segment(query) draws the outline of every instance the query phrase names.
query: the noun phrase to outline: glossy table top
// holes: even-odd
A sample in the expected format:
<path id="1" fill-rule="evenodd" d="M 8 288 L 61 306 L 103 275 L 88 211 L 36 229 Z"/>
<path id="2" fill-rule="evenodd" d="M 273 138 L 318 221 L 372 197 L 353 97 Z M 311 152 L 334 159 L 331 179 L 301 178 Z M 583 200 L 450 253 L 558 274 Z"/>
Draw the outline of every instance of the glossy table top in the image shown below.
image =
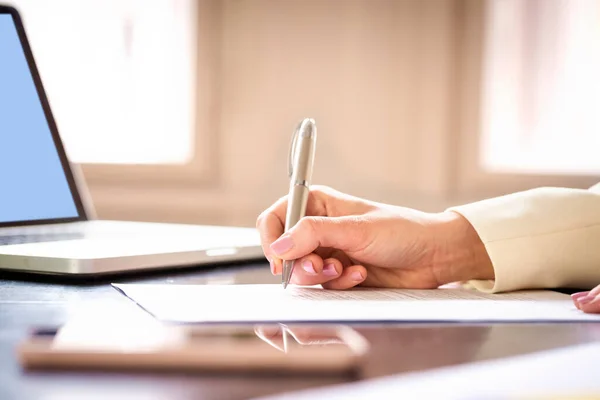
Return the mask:
<path id="1" fill-rule="evenodd" d="M 145 399 L 244 399 L 287 391 L 345 382 L 352 378 L 340 376 L 271 376 L 267 374 L 167 373 L 37 372 L 23 371 L 15 358 L 15 346 L 24 339 L 29 330 L 38 326 L 61 325 L 81 311 L 112 313 L 146 313 L 110 286 L 110 282 L 200 284 L 280 283 L 278 279 L 270 275 L 268 265 L 258 263 L 198 270 L 188 270 L 143 276 L 118 277 L 86 284 L 49 282 L 45 279 L 27 280 L 22 276 L 8 275 L 0 271 L 0 399 L 95 399 L 118 398 Z M 362 379 L 496 358 L 600 340 L 600 323 L 537 324 L 362 324 L 353 326 L 371 342 L 372 347 Z"/>

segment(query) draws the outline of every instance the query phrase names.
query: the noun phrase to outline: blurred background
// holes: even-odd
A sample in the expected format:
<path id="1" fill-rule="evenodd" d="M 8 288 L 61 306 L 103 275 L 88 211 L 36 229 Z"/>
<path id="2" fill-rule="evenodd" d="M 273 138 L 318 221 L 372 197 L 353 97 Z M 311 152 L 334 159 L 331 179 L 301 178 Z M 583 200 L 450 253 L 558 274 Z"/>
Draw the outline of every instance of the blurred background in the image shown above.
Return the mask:
<path id="1" fill-rule="evenodd" d="M 314 117 L 319 128 L 314 182 L 374 200 L 439 212 L 448 206 L 540 186 L 553 185 L 586 188 L 600 180 L 600 0 L 20 0 L 9 2 L 20 9 L 70 159 L 81 165 L 100 218 L 253 226 L 258 213 L 288 191 L 287 155 L 293 128 L 302 117 Z"/>

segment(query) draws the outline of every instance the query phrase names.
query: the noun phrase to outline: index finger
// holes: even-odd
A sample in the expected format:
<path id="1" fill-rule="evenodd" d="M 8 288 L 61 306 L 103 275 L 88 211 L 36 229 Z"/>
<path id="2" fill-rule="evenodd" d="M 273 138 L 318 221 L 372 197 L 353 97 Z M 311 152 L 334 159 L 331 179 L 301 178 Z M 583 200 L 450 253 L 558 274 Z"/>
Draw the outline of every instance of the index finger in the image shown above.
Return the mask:
<path id="1" fill-rule="evenodd" d="M 265 256 L 269 261 L 274 274 L 278 271 L 282 269 L 282 261 L 271 252 L 270 245 L 284 233 L 288 200 L 288 195 L 282 197 L 260 214 L 257 220 L 256 227 L 259 231 L 262 249 Z M 308 195 L 308 200 L 306 210 L 306 215 L 321 216 L 327 216 L 327 208 L 326 204 L 328 195 L 321 189 L 317 188 L 311 189 Z"/>
<path id="2" fill-rule="evenodd" d="M 275 258 L 270 249 L 270 244 L 279 238 L 284 232 L 287 204 L 287 195 L 278 199 L 275 203 L 260 214 L 257 220 L 256 227 L 259 231 L 262 249 L 264 254 L 270 262 L 275 262 L 274 257 Z"/>

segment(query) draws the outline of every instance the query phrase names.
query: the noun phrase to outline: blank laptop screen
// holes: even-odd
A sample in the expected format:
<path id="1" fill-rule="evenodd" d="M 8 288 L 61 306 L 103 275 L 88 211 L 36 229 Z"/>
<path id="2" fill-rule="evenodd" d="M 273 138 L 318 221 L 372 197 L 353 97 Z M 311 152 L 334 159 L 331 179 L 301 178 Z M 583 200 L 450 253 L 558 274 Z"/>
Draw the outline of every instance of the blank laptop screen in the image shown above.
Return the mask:
<path id="1" fill-rule="evenodd" d="M 35 86 L 12 16 L 8 14 L 0 14 L 0 223 L 72 218 L 78 217 L 78 210 L 74 199 Z"/>

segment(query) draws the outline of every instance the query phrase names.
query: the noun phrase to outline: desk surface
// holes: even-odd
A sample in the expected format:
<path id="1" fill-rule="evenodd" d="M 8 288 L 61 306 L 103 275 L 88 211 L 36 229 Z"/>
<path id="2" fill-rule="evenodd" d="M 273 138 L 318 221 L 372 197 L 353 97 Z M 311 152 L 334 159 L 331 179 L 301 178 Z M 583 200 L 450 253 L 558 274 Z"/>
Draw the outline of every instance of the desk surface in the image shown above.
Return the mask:
<path id="1" fill-rule="evenodd" d="M 205 399 L 240 399 L 343 382 L 342 377 L 290 376 L 199 374 L 174 374 L 139 373 L 133 374 L 74 372 L 65 373 L 27 372 L 22 370 L 16 360 L 14 353 L 15 345 L 24 338 L 28 330 L 37 326 L 59 325 L 66 322 L 76 309 L 80 311 L 88 305 L 98 305 L 116 312 L 145 313 L 110 286 L 109 282 L 81 285 L 58 283 L 31 282 L 14 279 L 0 279 L 0 400 L 17 399 L 21 400 L 38 398 L 59 399 L 91 398 L 174 399 L 200 398 Z M 452 324 L 379 324 L 354 326 L 374 345 L 363 375 L 367 378 L 496 358 L 600 340 L 600 324 L 591 323 L 565 324 L 496 324 L 474 325 Z M 279 283 L 269 272 L 268 265 L 255 264 L 198 271 L 176 272 L 142 278 L 113 278 L 112 282 L 164 283 L 192 284 Z"/>

